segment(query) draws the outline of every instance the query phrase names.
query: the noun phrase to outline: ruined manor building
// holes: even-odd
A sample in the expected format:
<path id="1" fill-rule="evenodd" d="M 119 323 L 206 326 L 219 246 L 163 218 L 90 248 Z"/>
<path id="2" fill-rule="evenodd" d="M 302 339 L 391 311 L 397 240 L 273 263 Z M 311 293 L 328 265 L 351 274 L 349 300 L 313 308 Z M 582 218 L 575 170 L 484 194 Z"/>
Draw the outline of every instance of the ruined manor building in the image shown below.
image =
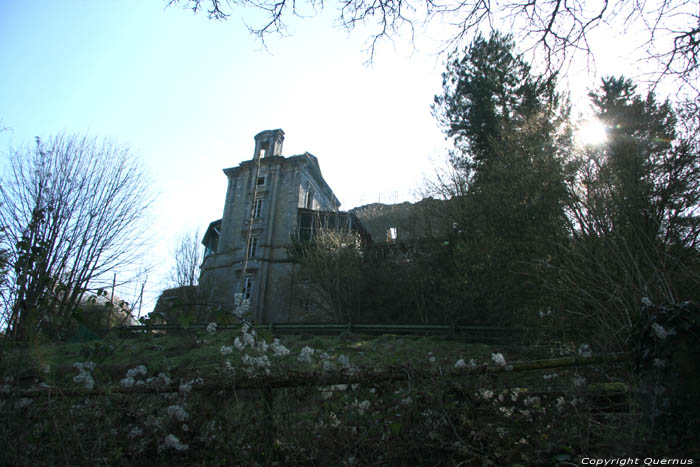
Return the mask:
<path id="1" fill-rule="evenodd" d="M 255 136 L 255 146 L 251 159 L 240 163 L 237 167 L 224 169 L 228 184 L 222 219 L 212 222 L 206 232 L 203 241 L 206 251 L 201 269 L 200 290 L 210 303 L 221 305 L 226 309 L 232 308 L 235 294 L 240 292 L 250 300 L 254 320 L 259 323 L 279 323 L 306 319 L 299 309 L 303 302 L 296 291 L 293 262 L 289 259 L 288 250 L 293 237 L 299 238 L 313 221 L 309 222 L 309 213 L 334 213 L 335 219 L 350 224 L 357 221 L 353 215 L 338 212 L 340 203 L 322 176 L 317 158 L 309 153 L 287 157 L 282 156 L 284 133 L 281 129 L 263 131 Z"/>

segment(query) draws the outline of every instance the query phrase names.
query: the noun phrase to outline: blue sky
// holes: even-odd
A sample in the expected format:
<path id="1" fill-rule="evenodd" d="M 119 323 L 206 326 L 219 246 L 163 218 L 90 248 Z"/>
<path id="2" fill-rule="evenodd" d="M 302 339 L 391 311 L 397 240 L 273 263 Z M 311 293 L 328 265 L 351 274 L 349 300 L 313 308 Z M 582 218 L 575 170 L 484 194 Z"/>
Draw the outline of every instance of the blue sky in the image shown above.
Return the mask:
<path id="1" fill-rule="evenodd" d="M 270 39 L 267 52 L 247 30 L 241 18 L 218 23 L 180 8 L 166 8 L 160 0 L 117 2 L 60 1 L 2 2 L 0 9 L 0 124 L 10 130 L 0 133 L 0 150 L 4 157 L 9 147 L 30 144 L 35 136 L 47 137 L 61 131 L 84 133 L 112 139 L 128 146 L 140 157 L 155 180 L 154 190 L 160 193 L 154 220 L 154 256 L 159 267 L 148 280 L 154 294 L 161 288 L 168 254 L 175 235 L 190 228 L 204 227 L 221 216 L 227 181 L 221 170 L 251 158 L 254 134 L 266 129 L 283 128 L 286 134 L 283 154 L 292 155 L 308 151 L 318 157 L 325 177 L 346 209 L 377 200 L 388 202 L 409 200 L 432 165 L 431 160 L 442 158 L 444 139 L 430 114 L 431 97 L 440 90 L 441 61 L 433 55 L 383 48 L 373 66 L 366 67 L 363 38 L 331 27 L 331 11 L 311 19 L 291 23 L 291 37 Z M 248 11 L 246 21 L 255 20 Z"/>
<path id="2" fill-rule="evenodd" d="M 111 138 L 130 147 L 142 160 L 154 179 L 159 198 L 155 211 L 153 259 L 158 266 L 149 277 L 148 289 L 151 299 L 165 286 L 163 279 L 170 265 L 168 255 L 176 235 L 191 228 L 203 229 L 222 214 L 226 183 L 222 169 L 252 158 L 253 136 L 261 130 L 281 128 L 286 132 L 283 155 L 294 155 L 308 151 L 318 157 L 324 176 L 346 209 L 370 202 L 398 202 L 415 199 L 414 193 L 445 155 L 445 141 L 429 110 L 434 95 L 440 92 L 444 58 L 435 55 L 434 43 L 420 40 L 416 50 L 403 38 L 382 44 L 373 64 L 367 67 L 363 29 L 350 34 L 333 26 L 335 11 L 332 5 L 314 19 L 291 19 L 288 38 L 270 38 L 267 52 L 247 30 L 243 18 L 251 24 L 257 19 L 253 11 L 236 12 L 227 22 L 217 22 L 178 7 L 165 8 L 163 0 L 81 1 L 42 0 L 31 2 L 0 2 L 0 126 L 10 129 L 0 133 L 0 154 L 3 158 L 9 147 L 30 144 L 35 136 L 47 137 L 61 131 Z M 617 58 L 598 55 L 598 65 L 604 72 L 629 71 Z M 580 100 L 592 78 L 585 70 L 570 74 L 584 84 L 574 85 L 574 101 Z"/>

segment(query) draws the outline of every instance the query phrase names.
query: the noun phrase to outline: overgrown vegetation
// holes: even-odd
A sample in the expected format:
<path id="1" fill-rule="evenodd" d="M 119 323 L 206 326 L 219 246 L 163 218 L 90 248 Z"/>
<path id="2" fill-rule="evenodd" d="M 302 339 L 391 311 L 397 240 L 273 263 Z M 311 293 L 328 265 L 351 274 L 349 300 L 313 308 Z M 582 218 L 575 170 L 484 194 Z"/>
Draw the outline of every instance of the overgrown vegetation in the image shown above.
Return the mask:
<path id="1" fill-rule="evenodd" d="M 253 327 L 245 315 L 248 302 L 238 297 L 233 314 L 209 306 L 195 288 L 199 256 L 196 233 L 179 241 L 173 290 L 145 322 L 206 323 L 206 332 L 171 335 L 145 334 L 129 338 L 108 334 L 103 340 L 89 340 L 130 315 L 127 303 L 103 299 L 105 274 L 128 264 L 140 253 L 143 209 L 149 202 L 144 180 L 126 151 L 84 138 L 62 136 L 12 156 L 10 176 L 0 188 L 0 285 L 6 329 L 0 354 L 2 439 L 17 439 L 0 460 L 11 465 L 95 464 L 121 465 L 171 463 L 265 465 L 480 465 L 571 464 L 582 456 L 697 455 L 698 434 L 697 361 L 700 356 L 699 262 L 700 126 L 696 101 L 676 107 L 650 93 L 639 95 L 632 80 L 609 76 L 589 95 L 597 118 L 608 129 L 604 144 L 576 144 L 568 99 L 557 92 L 557 76 L 538 77 L 517 51 L 512 37 L 495 32 L 452 54 L 432 110 L 453 145 L 448 166 L 428 188 L 433 198 L 408 237 L 390 230 L 385 241 L 368 242 L 356 232 L 321 227 L 289 250 L 309 294 L 305 297 L 338 322 L 438 322 L 527 327 L 536 342 L 553 342 L 556 328 L 574 330 L 558 345 L 509 348 L 466 345 L 429 337 L 410 339 L 390 336 L 368 339 L 297 336 L 282 342 Z M 556 371 L 512 372 L 512 361 L 551 357 L 553 352 L 577 357 L 560 365 L 580 365 L 593 352 L 617 363 Z M 236 331 L 217 331 L 218 324 L 241 323 Z M 625 365 L 614 351 L 636 360 Z M 617 389 L 613 399 L 601 389 Z"/>
<path id="2" fill-rule="evenodd" d="M 282 343 L 251 329 L 221 331 L 212 326 L 206 331 L 176 335 L 144 335 L 123 339 L 113 335 L 96 342 L 38 346 L 26 350 L 3 348 L 0 411 L 7 422 L 0 428 L 4 438 L 16 440 L 1 453 L 3 462 L 15 465 L 89 464 L 136 465 L 197 462 L 218 465 L 365 465 L 380 461 L 385 465 L 440 465 L 539 464 L 610 452 L 610 439 L 630 450 L 638 453 L 644 432 L 615 429 L 638 421 L 626 394 L 608 395 L 605 383 L 624 378 L 624 365 L 540 369 L 525 373 L 509 372 L 489 373 L 486 366 L 505 369 L 516 361 L 575 355 L 588 351 L 568 344 L 542 347 L 496 347 L 447 341 L 440 338 L 383 336 L 375 338 L 295 336 Z M 662 446 L 653 446 L 647 452 L 662 453 Z M 610 405 L 622 402 L 619 413 Z"/>

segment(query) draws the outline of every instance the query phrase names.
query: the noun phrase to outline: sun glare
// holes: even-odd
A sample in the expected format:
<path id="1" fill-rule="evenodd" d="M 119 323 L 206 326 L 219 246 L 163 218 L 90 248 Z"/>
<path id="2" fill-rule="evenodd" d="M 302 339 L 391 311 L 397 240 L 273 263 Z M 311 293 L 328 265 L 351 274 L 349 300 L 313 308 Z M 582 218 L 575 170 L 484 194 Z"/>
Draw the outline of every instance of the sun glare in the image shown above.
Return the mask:
<path id="1" fill-rule="evenodd" d="M 605 143 L 607 139 L 607 133 L 606 128 L 600 120 L 596 119 L 592 119 L 584 122 L 580 125 L 576 133 L 577 139 L 581 145 L 593 146 Z"/>

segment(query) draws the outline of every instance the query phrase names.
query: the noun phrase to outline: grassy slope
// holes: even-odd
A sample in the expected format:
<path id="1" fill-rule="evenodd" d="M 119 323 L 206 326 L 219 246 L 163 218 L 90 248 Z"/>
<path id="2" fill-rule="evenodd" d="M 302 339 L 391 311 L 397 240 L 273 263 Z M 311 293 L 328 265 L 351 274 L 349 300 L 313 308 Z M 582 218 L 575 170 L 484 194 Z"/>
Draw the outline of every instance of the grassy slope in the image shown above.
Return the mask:
<path id="1" fill-rule="evenodd" d="M 212 335 L 202 331 L 186 331 L 176 334 L 140 334 L 122 338 L 113 333 L 103 339 L 81 343 L 68 343 L 32 345 L 20 352 L 11 351 L 16 358 L 3 359 L 3 375 L 27 381 L 37 378 L 44 383 L 63 386 L 72 386 L 72 377 L 78 373 L 72 366 L 74 362 L 95 361 L 99 371 L 98 385 L 116 385 L 130 368 L 143 364 L 148 370 L 148 377 L 163 372 L 175 378 L 195 375 L 203 377 L 217 373 L 228 359 L 233 367 L 240 367 L 242 354 L 234 348 L 231 354 L 225 356 L 220 353 L 221 346 L 232 346 L 234 339 L 241 332 L 236 330 L 221 330 Z M 509 346 L 466 343 L 437 336 L 362 336 L 358 335 L 328 336 L 281 336 L 281 340 L 289 349 L 291 354 L 280 359 L 273 359 L 275 365 L 284 370 L 314 371 L 319 369 L 318 359 L 314 359 L 314 364 L 300 363 L 297 358 L 302 348 L 307 346 L 329 354 L 333 360 L 344 354 L 354 367 L 377 369 L 406 366 L 414 368 L 452 368 L 460 358 L 468 362 L 472 359 L 478 364 L 491 363 L 491 353 L 501 352 L 508 362 L 556 357 L 573 353 L 575 346 Z M 550 388 L 570 386 L 570 380 L 542 378 L 554 372 L 538 371 L 499 377 L 499 386 Z M 586 369 L 588 380 L 600 380 L 604 372 L 600 369 Z M 560 375 L 573 374 L 576 370 L 557 371 Z M 272 336 L 261 333 L 269 342 Z"/>
<path id="2" fill-rule="evenodd" d="M 572 399 L 565 410 L 558 402 L 559 392 L 550 396 L 541 393 L 535 405 L 523 405 L 525 399 L 503 388 L 524 388 L 528 391 L 573 388 L 573 378 L 585 375 L 587 383 L 609 381 L 611 367 L 582 368 L 444 379 L 439 369 L 432 376 L 391 383 L 349 385 L 346 389 L 294 388 L 274 392 L 274 416 L 265 409 L 258 392 L 205 391 L 157 395 L 108 393 L 104 396 L 59 398 L 46 393 L 25 406 L 26 400 L 16 396 L 1 406 L 8 423 L 0 429 L 0 435 L 19 439 L 13 449 L 0 454 L 10 465 L 57 465 L 69 461 L 75 465 L 91 465 L 98 456 L 105 465 L 167 465 L 197 460 L 198 465 L 265 465 L 272 455 L 280 465 L 349 465 L 351 458 L 358 465 L 369 465 L 382 458 L 380 465 L 512 465 L 550 459 L 553 451 L 563 443 L 589 455 L 594 445 L 607 452 L 600 440 L 618 432 L 620 423 L 605 422 L 590 436 L 589 417 Z M 164 371 L 176 382 L 200 377 L 207 383 L 223 376 L 227 359 L 236 368 L 243 367 L 239 351 L 221 355 L 221 345 L 231 346 L 239 331 L 223 330 L 211 335 L 199 330 L 172 335 L 139 335 L 123 338 L 113 335 L 101 340 L 82 343 L 31 345 L 23 350 L 3 349 L 0 370 L 14 390 L 41 382 L 75 389 L 73 362 L 96 361 L 94 374 L 98 390 L 117 386 L 128 370 L 144 364 L 150 377 Z M 345 354 L 354 367 L 380 369 L 397 366 L 410 373 L 410 368 L 453 368 L 458 359 L 490 364 L 492 352 L 501 352 L 508 362 L 555 357 L 574 352 L 574 347 L 512 347 L 462 343 L 438 337 L 379 336 L 285 336 L 282 340 L 291 354 L 274 360 L 273 370 L 321 371 L 319 358 L 307 364 L 298 360 L 301 349 L 307 346 L 329 354 L 332 361 Z M 185 452 L 163 446 L 168 435 L 175 435 L 189 447 Z M 186 420 L 177 420 L 170 411 L 178 405 L 190 414 Z M 268 451 L 270 441 L 269 426 L 274 427 L 274 453 Z M 488 398 L 477 395 L 484 389 L 495 392 Z M 578 433 L 589 433 L 583 440 Z"/>

